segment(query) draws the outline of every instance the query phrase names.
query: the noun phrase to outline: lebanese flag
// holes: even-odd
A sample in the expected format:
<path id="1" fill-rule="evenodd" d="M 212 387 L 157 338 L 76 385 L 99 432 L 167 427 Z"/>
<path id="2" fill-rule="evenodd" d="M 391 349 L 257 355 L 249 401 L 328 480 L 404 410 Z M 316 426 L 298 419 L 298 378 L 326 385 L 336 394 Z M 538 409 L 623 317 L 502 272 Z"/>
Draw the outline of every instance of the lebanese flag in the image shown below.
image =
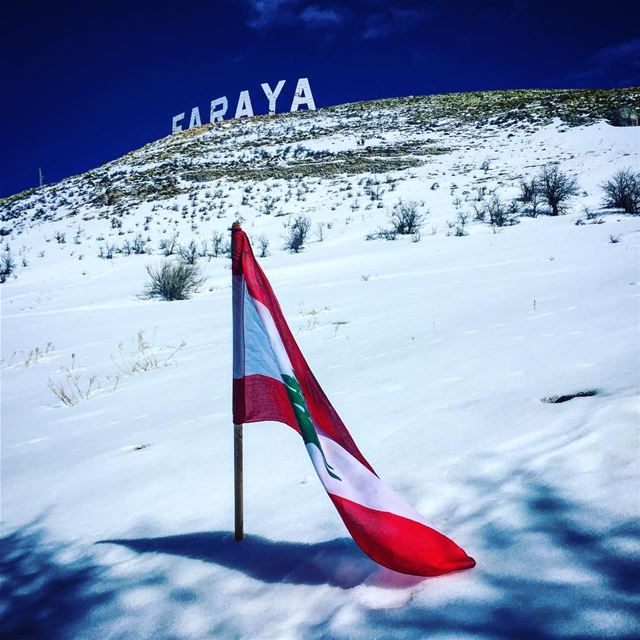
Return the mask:
<path id="1" fill-rule="evenodd" d="M 247 236 L 236 222 L 232 229 L 233 315 L 233 419 L 236 424 L 264 421 L 280 421 L 299 431 L 318 476 L 357 545 L 376 562 L 395 571 L 413 575 L 434 576 L 475 566 L 475 561 L 450 539 L 432 528 L 418 512 L 382 482 L 362 454 L 313 375 L 291 333 L 269 282 L 255 259 Z"/>

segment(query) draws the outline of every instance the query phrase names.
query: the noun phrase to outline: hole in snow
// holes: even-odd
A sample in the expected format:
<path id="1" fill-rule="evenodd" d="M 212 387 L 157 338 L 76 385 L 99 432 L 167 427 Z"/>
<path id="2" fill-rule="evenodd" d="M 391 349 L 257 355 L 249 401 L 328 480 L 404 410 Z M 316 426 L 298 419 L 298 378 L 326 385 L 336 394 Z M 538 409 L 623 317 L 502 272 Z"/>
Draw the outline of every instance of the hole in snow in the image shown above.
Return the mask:
<path id="1" fill-rule="evenodd" d="M 598 394 L 598 390 L 593 389 L 589 389 L 570 394 L 563 395 L 553 396 L 542 398 L 542 402 L 549 403 L 554 403 L 554 404 L 566 402 L 575 398 L 584 397 L 589 397 L 594 396 Z"/>

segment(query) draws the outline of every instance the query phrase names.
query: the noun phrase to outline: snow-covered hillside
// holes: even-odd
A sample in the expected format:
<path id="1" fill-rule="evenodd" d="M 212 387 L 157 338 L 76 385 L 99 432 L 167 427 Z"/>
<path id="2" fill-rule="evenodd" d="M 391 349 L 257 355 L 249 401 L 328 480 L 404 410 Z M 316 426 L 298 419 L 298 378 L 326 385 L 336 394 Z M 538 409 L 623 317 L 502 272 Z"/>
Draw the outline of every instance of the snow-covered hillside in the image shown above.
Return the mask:
<path id="1" fill-rule="evenodd" d="M 330 638 L 635 638 L 640 631 L 638 526 L 640 469 L 638 332 L 640 217 L 603 209 L 601 184 L 619 170 L 640 165 L 640 127 L 613 127 L 606 119 L 612 108 L 638 103 L 640 89 L 593 92 L 501 92 L 380 101 L 206 126 L 160 140 L 91 172 L 0 201 L 2 256 L 10 249 L 16 269 L 1 286 L 2 510 L 0 636 L 10 638 L 299 639 Z M 316 477 L 299 436 L 287 426 L 268 423 L 245 426 L 245 542 L 233 542 L 230 261 L 225 254 L 229 226 L 236 218 L 269 255 L 260 259 L 307 360 L 357 442 L 380 476 L 478 561 L 472 571 L 426 580 L 378 568 L 354 546 Z M 193 242 L 206 283 L 192 299 L 172 302 L 143 299 L 147 270 Z M 527 203 L 514 204 L 520 181 L 533 179 L 552 162 L 578 183 L 564 216 L 532 215 Z M 412 202 L 425 218 L 419 233 L 389 241 L 377 237 L 397 202 Z M 293 218 L 307 215 L 313 224 L 302 253 L 282 249 Z M 487 204 L 504 204 L 506 225 L 491 224 Z"/>

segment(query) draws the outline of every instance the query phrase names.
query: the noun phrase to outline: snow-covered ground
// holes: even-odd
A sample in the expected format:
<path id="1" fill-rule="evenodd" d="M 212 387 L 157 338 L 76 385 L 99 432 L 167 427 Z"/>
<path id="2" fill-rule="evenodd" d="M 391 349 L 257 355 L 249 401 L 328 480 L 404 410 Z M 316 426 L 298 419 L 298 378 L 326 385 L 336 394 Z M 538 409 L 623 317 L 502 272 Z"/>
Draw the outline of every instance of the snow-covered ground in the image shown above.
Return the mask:
<path id="1" fill-rule="evenodd" d="M 30 223 L 6 238 L 18 260 L 17 277 L 2 285 L 2 596 L 0 630 L 7 638 L 301 639 L 328 638 L 635 638 L 639 632 L 639 388 L 640 217 L 603 212 L 597 225 L 586 219 L 583 206 L 597 211 L 601 198 L 598 185 L 619 168 L 639 165 L 639 129 L 618 129 L 603 122 L 566 129 L 556 121 L 533 132 L 503 129 L 472 142 L 475 128 L 461 129 L 448 150 L 425 165 L 390 174 L 379 206 L 360 191 L 363 175 L 303 181 L 304 196 L 284 203 L 285 184 L 270 187 L 284 213 L 302 212 L 329 226 L 298 255 L 281 251 L 284 217 L 263 214 L 240 202 L 246 182 L 204 184 L 212 192 L 221 184 L 228 200 L 220 217 L 194 222 L 181 214 L 189 195 L 136 205 L 123 219 L 124 237 L 149 233 L 151 247 L 167 234 L 163 216 L 173 214 L 181 243 L 225 230 L 239 214 L 250 237 L 268 236 L 273 254 L 261 260 L 308 362 L 360 447 L 381 477 L 478 561 L 474 570 L 432 579 L 403 576 L 376 566 L 354 546 L 321 486 L 297 434 L 284 425 L 266 423 L 245 426 L 245 542 L 233 542 L 230 264 L 226 257 L 199 260 L 207 285 L 189 301 L 163 302 L 139 298 L 147 277 L 145 267 L 162 259 L 148 254 L 99 259 L 99 247 L 122 240 L 119 229 L 84 205 L 80 220 L 57 207 L 52 220 Z M 480 184 L 507 197 L 516 196 L 516 179 L 554 159 L 579 180 L 580 192 L 565 216 L 528 218 L 501 230 L 468 220 L 466 237 L 454 237 L 449 226 Z M 364 236 L 387 224 L 386 212 L 399 198 L 421 200 L 429 212 L 419 240 L 366 241 Z M 556 404 L 542 400 L 590 390 L 596 394 Z M 71 407 L 59 400 L 61 390 L 76 397 Z M 55 232 L 66 232 L 64 244 L 53 240 Z M 79 178 L 66 186 L 70 201 Z"/>

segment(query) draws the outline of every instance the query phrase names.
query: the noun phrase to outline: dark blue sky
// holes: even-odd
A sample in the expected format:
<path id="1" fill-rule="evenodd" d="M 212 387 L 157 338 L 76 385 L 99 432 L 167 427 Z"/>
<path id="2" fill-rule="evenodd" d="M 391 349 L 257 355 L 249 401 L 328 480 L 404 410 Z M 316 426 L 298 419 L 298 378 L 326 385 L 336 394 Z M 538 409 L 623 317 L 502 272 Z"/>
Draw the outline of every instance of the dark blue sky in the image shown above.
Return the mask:
<path id="1" fill-rule="evenodd" d="M 164 3 L 160 2 L 86 0 L 82 2 L 13 2 L 4 8 L 0 27 L 1 111 L 0 197 L 37 185 L 37 169 L 42 166 L 47 183 L 84 171 L 170 133 L 171 117 L 198 104 L 206 122 L 210 100 L 226 94 L 234 112 L 239 90 L 249 89 L 256 113 L 264 113 L 268 105 L 259 84 L 287 80 L 277 111 L 288 109 L 297 77 L 309 77 L 317 107 L 358 100 L 457 91 L 514 88 L 569 88 L 632 86 L 640 84 L 640 1 L 611 0 L 607 2 L 526 0 L 448 1 L 318 0 L 219 0 Z"/>

